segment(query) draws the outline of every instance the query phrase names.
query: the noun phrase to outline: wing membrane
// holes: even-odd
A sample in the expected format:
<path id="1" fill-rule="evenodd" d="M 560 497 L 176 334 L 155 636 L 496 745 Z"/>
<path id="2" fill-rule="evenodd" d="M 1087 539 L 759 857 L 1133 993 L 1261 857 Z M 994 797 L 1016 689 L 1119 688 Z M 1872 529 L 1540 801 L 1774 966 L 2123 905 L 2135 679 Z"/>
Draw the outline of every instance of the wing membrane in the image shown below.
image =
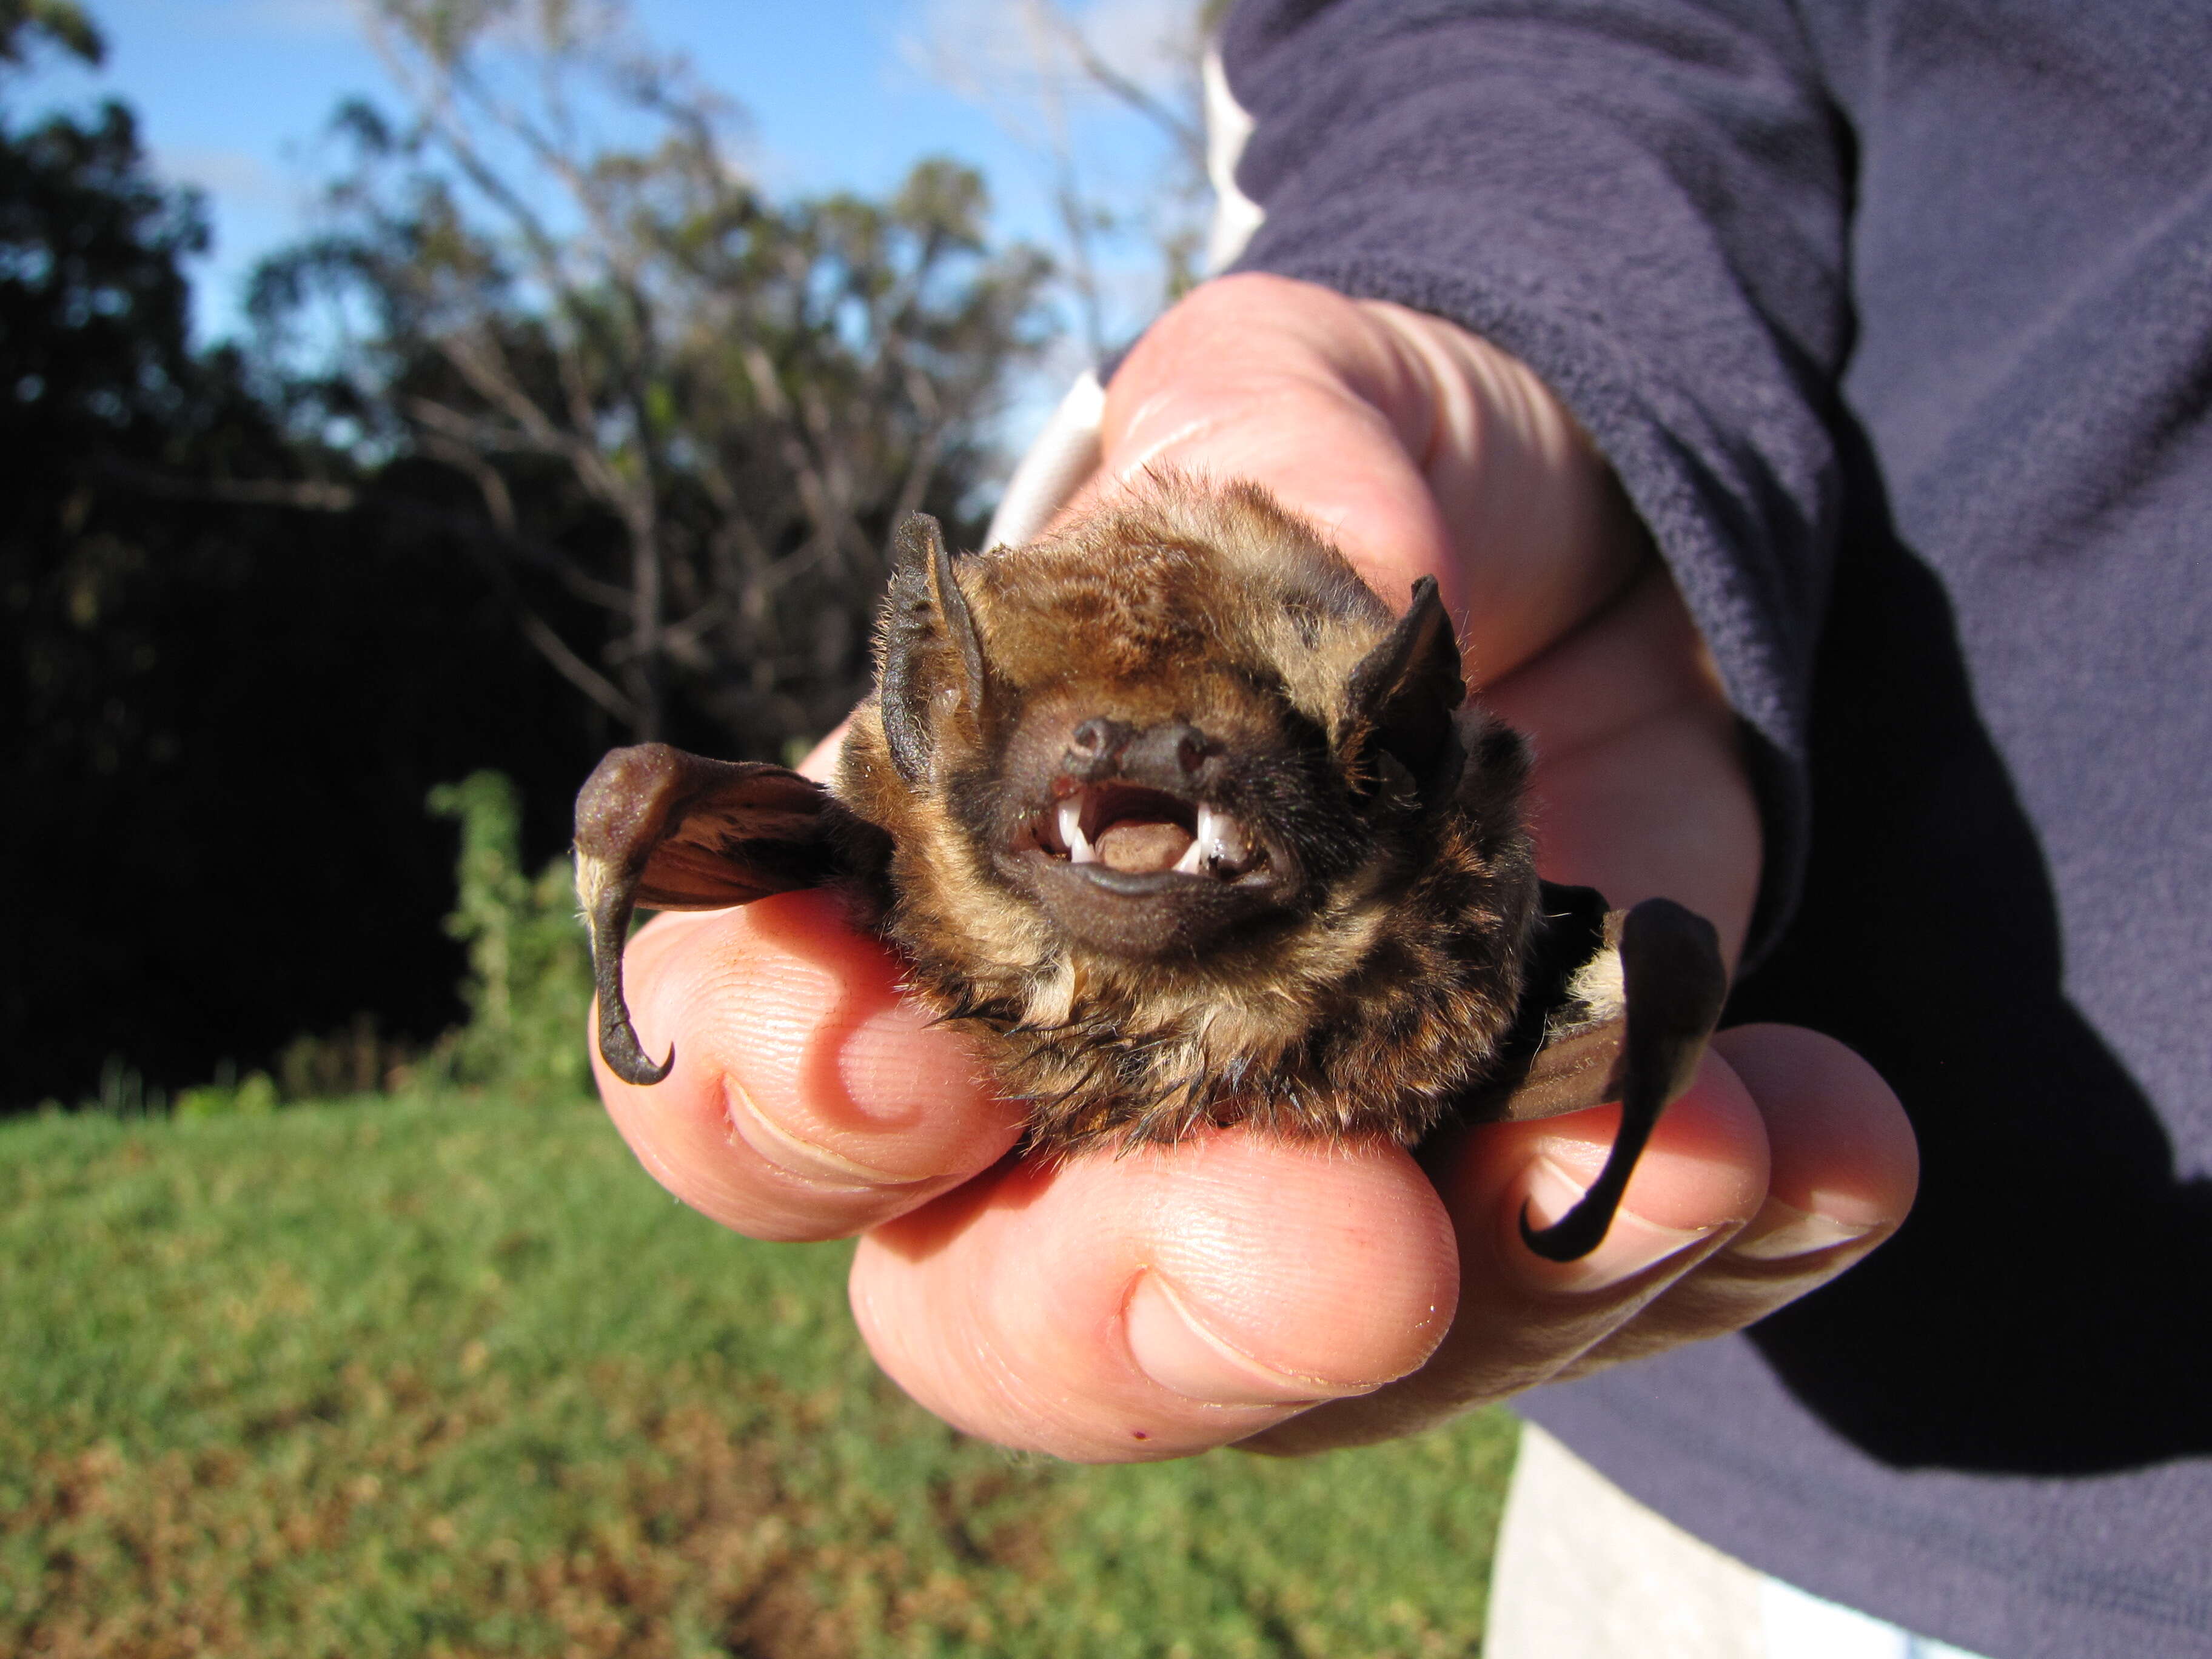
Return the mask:
<path id="1" fill-rule="evenodd" d="M 623 990 L 622 952 L 635 908 L 727 908 L 776 893 L 820 884 L 834 870 L 836 855 L 825 818 L 830 799 L 822 787 L 780 765 L 716 761 L 658 744 L 616 750 L 605 757 L 579 793 L 576 810 L 575 857 L 578 889 L 592 931 L 601 1054 L 617 1075 L 634 1084 L 656 1084 L 668 1074 L 675 1055 L 656 1064 L 644 1055 L 632 1025 Z"/>

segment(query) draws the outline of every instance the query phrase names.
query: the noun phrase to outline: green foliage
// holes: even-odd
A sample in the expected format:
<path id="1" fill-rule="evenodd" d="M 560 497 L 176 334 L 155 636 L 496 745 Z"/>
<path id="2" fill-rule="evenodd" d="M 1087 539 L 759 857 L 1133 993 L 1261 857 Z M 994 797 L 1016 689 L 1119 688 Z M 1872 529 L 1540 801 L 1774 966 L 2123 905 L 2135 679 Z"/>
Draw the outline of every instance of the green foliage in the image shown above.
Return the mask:
<path id="1" fill-rule="evenodd" d="M 606 740 L 514 629 L 499 599 L 401 463 L 371 478 L 348 459 L 286 433 L 235 354 L 191 349 L 185 264 L 207 242 L 196 199 L 161 183 L 121 106 L 19 121 L 0 98 L 0 443 L 9 489 L 0 534 L 0 865 L 19 873 L 0 912 L 0 1112 L 52 1099 L 148 1102 L 208 1079 L 226 1054 L 271 1071 L 282 1090 L 360 1085 L 354 1017 L 372 1009 L 382 1030 L 420 1041 L 453 1023 L 460 951 L 439 932 L 450 848 L 420 808 L 430 784 L 495 763 L 548 803 L 570 792 Z M 0 9 L 0 42 L 31 43 L 66 7 Z M 316 1054 L 276 1054 L 301 1030 L 343 1033 Z M 549 849 L 560 829 L 548 809 L 526 844 Z M 0 93 L 20 73 L 0 52 Z"/>
<path id="2" fill-rule="evenodd" d="M 842 1307 L 846 1246 L 769 1246 L 735 1237 L 665 1199 L 594 1112 L 427 1097 L 369 1110 L 305 1107 L 260 1121 L 58 1117 L 0 1125 L 0 1652 L 159 1659 L 211 1651 L 240 1659 L 485 1654 L 1121 1659 L 1121 1656 L 1467 1656 L 1477 1651 L 1491 1539 L 1515 1431 L 1494 1412 L 1414 1442 L 1291 1463 L 1223 1454 L 1181 1463 L 1093 1470 L 1017 1457 L 962 1437 L 912 1407 L 873 1370 Z"/>
<path id="3" fill-rule="evenodd" d="M 987 246 L 980 181 L 933 163 L 896 199 L 775 203 L 743 176 L 718 138 L 732 112 L 676 66 L 624 46 L 612 0 L 378 0 L 401 91 L 392 118 L 352 112 L 358 164 L 335 182 L 326 238 L 272 266 L 263 292 L 269 331 L 250 350 L 193 349 L 185 270 L 209 235 L 199 202 L 158 179 L 125 107 L 23 118 L 14 88 L 41 52 L 97 53 L 97 31 L 70 0 L 0 0 L 0 439 L 9 490 L 0 527 L 0 866 L 14 872 L 0 962 L 0 1114 L 51 1098 L 149 1107 L 233 1062 L 269 1073 L 283 1098 L 388 1087 L 456 1018 L 460 947 L 440 933 L 449 845 L 420 809 L 430 785 L 490 765 L 519 781 L 529 866 L 563 839 L 566 799 L 611 740 L 665 717 L 669 738 L 713 752 L 767 757 L 836 723 L 867 679 L 869 623 L 890 522 L 913 507 L 972 525 L 989 465 L 983 429 L 1034 337 L 1035 259 Z M 519 1075 L 472 1038 L 459 1063 L 477 1079 Z M 361 346 L 329 373 L 300 361 L 337 341 Z M 512 1047 L 575 1067 L 576 1042 Z"/>
<path id="4" fill-rule="evenodd" d="M 467 970 L 459 990 L 468 1017 L 424 1051 L 381 1034 L 373 1016 L 363 1012 L 340 1030 L 301 1034 L 283 1047 L 270 1072 L 255 1071 L 240 1079 L 228 1061 L 218 1067 L 216 1081 L 179 1091 L 173 1110 L 182 1119 L 267 1115 L 280 1107 L 337 1097 L 418 1094 L 427 1088 L 496 1088 L 507 1100 L 573 1102 L 591 1092 L 586 1030 L 591 992 L 588 937 L 577 915 L 571 868 L 566 858 L 552 860 L 533 878 L 525 867 L 520 798 L 511 780 L 495 772 L 480 771 L 428 793 L 428 812 L 459 826 L 454 906 L 445 920 L 445 931 L 466 949 Z M 104 1077 L 100 1106 L 112 1113 L 132 1115 L 121 1089 Z"/>
<path id="5" fill-rule="evenodd" d="M 568 860 L 552 860 L 533 878 L 525 867 L 520 795 L 509 779 L 496 772 L 480 771 L 428 793 L 428 812 L 459 824 L 459 848 L 454 868 L 456 898 L 444 928 L 465 948 L 468 969 L 459 991 L 468 1017 L 420 1055 L 405 1042 L 384 1037 L 366 1012 L 339 1031 L 296 1036 L 277 1055 L 274 1073 L 255 1071 L 241 1079 L 226 1065 L 215 1082 L 179 1091 L 174 1110 L 182 1118 L 266 1115 L 278 1107 L 337 1097 L 416 1092 L 425 1087 L 496 1087 L 508 1098 L 574 1100 L 589 1093 L 591 1080 L 584 1042 L 591 990 L 587 936 L 578 916 Z"/>
<path id="6" fill-rule="evenodd" d="M 28 58 L 32 46 L 42 37 L 86 64 L 98 64 L 105 57 L 103 36 L 82 8 L 71 0 L 0 0 L 0 61 L 15 66 Z"/>
<path id="7" fill-rule="evenodd" d="M 276 1085 L 267 1073 L 255 1072 L 233 1084 L 213 1083 L 179 1091 L 173 1109 L 179 1118 L 186 1120 L 229 1115 L 265 1117 L 276 1110 L 280 1101 Z"/>
<path id="8" fill-rule="evenodd" d="M 491 1085 L 523 1096 L 574 1097 L 588 1091 L 591 1079 L 584 1042 L 592 989 L 587 937 L 578 918 L 571 868 L 566 858 L 553 860 L 533 878 L 524 869 L 520 849 L 520 801 L 512 782 L 496 773 L 481 772 L 429 793 L 431 812 L 459 822 L 458 900 L 447 930 L 466 945 L 470 967 L 462 991 L 470 1018 L 441 1043 L 429 1062 L 434 1070 L 459 1083 Z"/>

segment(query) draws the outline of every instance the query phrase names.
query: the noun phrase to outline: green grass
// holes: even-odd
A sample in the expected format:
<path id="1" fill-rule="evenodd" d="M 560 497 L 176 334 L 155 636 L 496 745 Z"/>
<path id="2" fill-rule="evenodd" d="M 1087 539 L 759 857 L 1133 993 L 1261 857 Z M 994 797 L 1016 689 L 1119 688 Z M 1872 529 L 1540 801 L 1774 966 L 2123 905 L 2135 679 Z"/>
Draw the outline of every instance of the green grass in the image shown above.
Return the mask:
<path id="1" fill-rule="evenodd" d="M 0 1652 L 58 1656 L 709 1655 L 1240 1656 L 1468 1655 L 1478 1650 L 1487 1557 L 1514 1429 L 1501 1413 L 1407 1444 L 1287 1463 L 1226 1453 L 1180 1464 L 1091 1470 L 1014 1457 L 947 1431 L 879 1378 L 852 1332 L 842 1294 L 846 1246 L 763 1246 L 731 1237 L 661 1195 L 595 1112 L 453 1098 L 180 1121 L 50 1117 L 0 1125 Z"/>

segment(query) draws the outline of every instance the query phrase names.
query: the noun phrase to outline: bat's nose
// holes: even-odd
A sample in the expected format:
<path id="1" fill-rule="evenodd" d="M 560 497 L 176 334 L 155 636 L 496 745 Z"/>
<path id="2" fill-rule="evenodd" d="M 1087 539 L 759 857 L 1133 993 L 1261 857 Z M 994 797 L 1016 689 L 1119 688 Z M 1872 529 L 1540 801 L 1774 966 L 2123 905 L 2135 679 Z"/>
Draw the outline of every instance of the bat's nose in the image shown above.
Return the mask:
<path id="1" fill-rule="evenodd" d="M 1133 728 L 1120 721 L 1096 716 L 1080 723 L 1073 732 L 1065 757 L 1065 770 L 1078 781 L 1091 782 L 1113 775 L 1135 732 Z"/>
<path id="2" fill-rule="evenodd" d="M 1076 781 L 1088 783 L 1119 778 L 1185 794 L 1202 781 L 1209 762 L 1220 750 L 1201 731 L 1186 723 L 1171 721 L 1141 729 L 1103 716 L 1084 720 L 1073 731 L 1064 759 L 1064 770 Z"/>
<path id="3" fill-rule="evenodd" d="M 1187 724 L 1171 722 L 1157 726 L 1136 735 L 1124 750 L 1123 767 L 1127 775 L 1149 781 L 1187 785 L 1196 779 L 1213 748 L 1201 732 Z"/>

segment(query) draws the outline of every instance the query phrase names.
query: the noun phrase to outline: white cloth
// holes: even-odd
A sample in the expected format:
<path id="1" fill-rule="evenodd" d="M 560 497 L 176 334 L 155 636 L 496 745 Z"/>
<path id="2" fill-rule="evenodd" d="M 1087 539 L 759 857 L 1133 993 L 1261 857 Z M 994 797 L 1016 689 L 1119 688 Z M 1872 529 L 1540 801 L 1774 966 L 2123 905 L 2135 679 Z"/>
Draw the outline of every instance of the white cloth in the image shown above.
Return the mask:
<path id="1" fill-rule="evenodd" d="M 1493 1565 L 1484 1659 L 1976 1659 L 1975 1656 L 1798 1590 L 1716 1550 L 1632 1498 L 1538 1427 L 1524 1427 Z"/>
<path id="2" fill-rule="evenodd" d="M 1104 397 L 1102 383 L 1092 370 L 1082 372 L 1017 465 L 986 533 L 985 547 L 1018 545 L 1036 538 L 1049 519 L 1100 464 L 1100 436 Z"/>
<path id="3" fill-rule="evenodd" d="M 1264 221 L 1264 210 L 1242 191 L 1236 182 L 1236 169 L 1255 124 L 1250 114 L 1238 103 L 1230 88 L 1217 46 L 1209 46 L 1201 62 L 1207 145 L 1207 172 L 1215 198 L 1207 240 L 1206 273 L 1218 275 L 1234 261 Z"/>

